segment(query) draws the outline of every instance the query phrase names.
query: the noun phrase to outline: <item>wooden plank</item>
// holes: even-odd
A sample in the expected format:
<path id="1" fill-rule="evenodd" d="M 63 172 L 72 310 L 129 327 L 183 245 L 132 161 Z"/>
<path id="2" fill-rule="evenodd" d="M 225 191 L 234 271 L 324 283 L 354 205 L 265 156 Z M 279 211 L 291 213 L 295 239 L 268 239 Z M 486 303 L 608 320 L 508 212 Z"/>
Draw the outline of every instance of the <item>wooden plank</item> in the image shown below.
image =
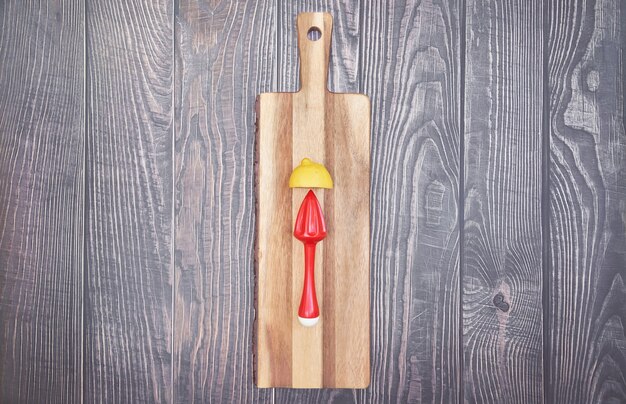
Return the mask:
<path id="1" fill-rule="evenodd" d="M 175 230 L 174 387 L 174 402 L 269 402 L 273 391 L 256 389 L 253 384 L 252 329 L 253 324 L 254 166 L 254 96 L 269 89 L 275 81 L 276 7 L 272 2 L 247 1 L 211 3 L 182 0 L 177 3 L 176 28 L 176 41 L 175 198 Z"/>
<path id="2" fill-rule="evenodd" d="M 469 402 L 541 402 L 543 395 L 542 348 L 542 231 L 541 204 L 542 186 L 543 8 L 540 0 L 524 2 L 512 1 L 472 0 L 467 3 L 464 159 L 465 178 L 464 195 L 464 232 L 462 273 L 463 319 L 463 361 L 464 399 Z"/>
<path id="3" fill-rule="evenodd" d="M 327 96 L 326 109 L 326 131 L 325 159 L 329 170 L 333 173 L 334 189 L 324 195 L 325 214 L 330 224 L 327 241 L 323 247 L 325 265 L 323 298 L 326 306 L 324 331 L 323 385 L 328 387 L 365 389 L 370 383 L 370 325 L 371 319 L 370 296 L 370 182 L 370 125 L 371 107 L 369 98 L 361 94 L 337 94 Z M 334 349 L 326 349 L 329 345 Z M 328 320 L 333 319 L 334 324 Z"/>
<path id="4" fill-rule="evenodd" d="M 302 90 L 292 94 L 270 93 L 259 96 L 258 168 L 257 205 L 258 222 L 257 279 L 258 288 L 257 355 L 259 367 L 257 383 L 260 387 L 283 387 L 316 388 L 322 387 L 363 388 L 369 384 L 369 122 L 369 99 L 365 95 L 330 93 L 325 89 L 333 18 L 327 13 L 303 13 L 298 16 L 298 29 Z M 325 164 L 334 179 L 334 189 L 315 191 L 326 220 L 328 235 L 317 245 L 315 279 L 320 312 L 319 323 L 312 327 L 302 327 L 297 317 L 304 277 L 304 256 L 302 243 L 293 236 L 293 224 L 308 189 L 289 189 L 290 172 L 305 157 Z M 289 336 L 291 352 L 285 353 L 275 339 Z M 322 35 L 318 41 L 308 40 L 307 33 L 311 27 L 317 27 Z M 285 257 L 291 257 L 289 266 L 276 266 Z M 274 311 L 278 302 L 291 309 Z M 292 273 L 286 277 L 281 271 Z"/>
<path id="5" fill-rule="evenodd" d="M 171 1 L 110 1 L 90 1 L 87 7 L 87 92 L 87 206 L 85 322 L 85 402 L 172 402 L 172 328 L 172 275 L 172 181 L 173 9 Z"/>
<path id="6" fill-rule="evenodd" d="M 626 254 L 626 136 L 624 130 L 623 92 L 624 80 L 624 37 L 626 5 L 622 2 L 598 0 L 577 2 L 576 7 L 565 1 L 548 2 L 549 29 L 548 48 L 550 177 L 549 208 L 549 283 L 547 345 L 549 355 L 546 403 L 626 403 Z"/>
<path id="7" fill-rule="evenodd" d="M 82 365 L 82 291 L 84 171 L 83 167 L 84 133 L 84 6 L 82 2 L 60 1 L 43 7 L 33 2 L 0 1 L 0 149 L 0 401 L 8 403 L 27 402 L 79 403 L 81 399 Z"/>
<path id="8" fill-rule="evenodd" d="M 328 90 L 338 92 L 359 93 L 358 72 L 359 50 L 359 20 L 360 2 L 353 0 L 298 0 L 294 1 L 278 2 L 278 20 L 277 24 L 278 36 L 278 50 L 277 54 L 278 62 L 278 90 L 294 92 L 300 89 L 299 78 L 300 61 L 297 48 L 296 19 L 297 15 L 303 12 L 322 11 L 330 13 L 333 18 L 333 36 L 330 51 L 330 61 L 328 75 Z M 351 390 L 311 389 L 286 390 L 278 389 L 276 393 L 276 402 L 289 402 L 310 403 L 326 402 L 330 399 L 341 401 L 350 400 L 356 393 Z M 331 363 L 327 356 L 326 360 L 327 366 Z M 327 339 L 331 335 L 327 332 Z"/>
<path id="9" fill-rule="evenodd" d="M 264 282 L 257 272 L 255 288 L 257 320 L 262 317 L 268 317 L 263 328 L 255 326 L 255 353 L 259 346 L 259 341 L 264 341 L 266 358 L 255 355 L 256 385 L 263 387 L 274 385 L 292 386 L 291 356 L 293 349 L 292 327 L 284 328 L 283 324 L 293 318 L 292 288 L 293 276 L 292 271 L 276 271 L 272 276 L 274 282 L 285 287 L 277 290 L 258 288 L 259 284 Z M 292 114 L 279 115 L 278 111 L 292 110 L 292 96 L 286 92 L 281 94 L 262 94 L 258 97 L 257 112 L 257 164 L 264 163 L 264 170 L 257 168 L 258 182 L 262 181 L 268 189 L 278 189 L 287 185 L 284 178 L 289 178 L 293 167 L 291 130 L 292 124 Z M 255 272 L 263 259 L 267 268 L 290 268 L 293 264 L 293 240 L 278 235 L 292 233 L 293 210 L 286 208 L 260 215 L 259 209 L 262 191 L 256 183 L 256 220 L 257 232 L 274 226 L 276 237 L 257 237 L 255 243 L 256 252 Z M 290 207 L 292 203 L 292 194 L 287 192 L 278 193 L 268 192 L 263 197 L 265 203 L 270 206 Z M 262 257 L 259 252 L 271 250 L 272 254 Z M 287 136 L 271 136 L 282 132 L 286 132 Z M 289 156 L 281 159 L 273 158 L 274 155 Z M 272 366 L 272 363 L 285 364 L 290 366 Z M 260 134 L 270 134 L 261 141 Z M 260 104 L 264 105 L 263 109 L 258 108 Z"/>
<path id="10" fill-rule="evenodd" d="M 290 366 L 292 375 L 291 385 L 271 385 L 275 387 L 292 387 L 305 388 L 334 387 L 334 369 L 327 369 L 324 353 L 328 350 L 334 352 L 333 346 L 325 346 L 325 337 L 334 335 L 334 305 L 325 303 L 326 274 L 332 270 L 324 255 L 331 240 L 331 231 L 335 228 L 324 203 L 325 195 L 336 194 L 336 189 L 327 191 L 321 190 L 317 192 L 320 205 L 329 224 L 328 235 L 316 248 L 315 271 L 315 282 L 320 313 L 319 323 L 314 327 L 302 327 L 297 317 L 304 281 L 304 248 L 301 242 L 293 237 L 293 228 L 299 209 L 307 190 L 286 188 L 284 181 L 288 183 L 289 177 L 283 177 L 283 183 L 272 189 L 264 189 L 263 172 L 267 167 L 262 160 L 258 160 L 259 177 L 257 190 L 258 218 L 275 211 L 285 209 L 285 206 L 264 204 L 264 191 L 291 194 L 290 232 L 280 234 L 283 238 L 277 242 L 291 241 L 292 266 L 284 268 L 274 268 L 263 265 L 261 258 L 262 250 L 258 251 L 257 290 L 291 289 L 291 309 L 282 320 L 282 332 L 292 334 L 292 350 L 288 364 L 277 362 L 270 352 L 264 359 L 269 360 L 273 368 L 285 365 Z M 275 112 L 292 115 L 291 126 L 270 134 L 262 132 L 263 124 L 259 119 L 258 145 L 263 149 L 265 136 L 277 136 L 282 139 L 291 137 L 291 149 L 288 154 L 274 156 L 292 160 L 291 168 L 295 168 L 305 156 L 326 165 L 330 164 L 326 151 L 334 139 L 328 137 L 326 117 L 326 89 L 332 32 L 332 17 L 328 14 L 303 14 L 298 14 L 296 27 L 300 65 L 300 90 L 292 96 L 291 109 Z M 274 282 L 272 274 L 281 269 L 291 271 L 292 279 L 291 287 Z M 257 331 L 261 330 L 268 317 L 263 315 L 261 301 L 258 301 Z M 307 37 L 308 27 L 318 27 L 321 33 L 318 41 L 310 41 Z M 257 236 L 259 240 L 274 232 L 272 227 L 263 228 L 259 226 Z M 262 359 L 261 353 L 263 349 L 262 341 L 259 337 L 256 342 L 259 364 Z M 263 98 L 259 98 L 259 108 L 264 109 Z M 270 249 L 264 255 L 272 254 Z M 332 383 L 325 386 L 324 381 Z"/>
<path id="11" fill-rule="evenodd" d="M 372 177 L 371 181 L 372 249 L 372 384 L 364 396 L 356 396 L 357 401 L 376 402 L 457 402 L 459 394 L 459 249 L 458 204 L 460 149 L 460 12 L 457 2 L 420 1 L 381 1 L 362 2 L 361 42 L 362 66 L 359 72 L 363 90 L 372 99 Z"/>

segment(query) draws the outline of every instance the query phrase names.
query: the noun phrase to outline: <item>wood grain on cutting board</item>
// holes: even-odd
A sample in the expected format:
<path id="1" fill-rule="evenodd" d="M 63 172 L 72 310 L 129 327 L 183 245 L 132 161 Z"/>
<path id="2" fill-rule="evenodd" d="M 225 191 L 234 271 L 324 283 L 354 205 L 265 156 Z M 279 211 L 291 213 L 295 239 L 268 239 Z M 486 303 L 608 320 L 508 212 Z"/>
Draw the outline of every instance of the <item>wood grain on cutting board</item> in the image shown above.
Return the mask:
<path id="1" fill-rule="evenodd" d="M 370 102 L 366 96 L 358 94 L 335 94 L 327 91 L 326 86 L 332 22 L 330 14 L 306 13 L 298 17 L 298 33 L 301 63 L 301 91 L 294 93 L 268 93 L 259 95 L 257 109 L 257 272 L 256 351 L 256 378 L 258 387 L 295 387 L 304 388 L 327 387 L 365 388 L 369 383 L 369 131 Z M 307 189 L 289 189 L 288 182 L 292 170 L 305 157 L 323 163 L 332 175 L 335 187 L 330 190 L 315 190 L 323 210 L 328 227 L 328 237 L 317 246 L 315 275 L 321 318 L 317 326 L 305 328 L 297 321 L 297 312 L 303 281 L 304 256 L 302 243 L 293 237 L 293 226 L 297 212 Z M 322 37 L 315 42 L 306 38 L 310 27 L 318 27 Z"/>

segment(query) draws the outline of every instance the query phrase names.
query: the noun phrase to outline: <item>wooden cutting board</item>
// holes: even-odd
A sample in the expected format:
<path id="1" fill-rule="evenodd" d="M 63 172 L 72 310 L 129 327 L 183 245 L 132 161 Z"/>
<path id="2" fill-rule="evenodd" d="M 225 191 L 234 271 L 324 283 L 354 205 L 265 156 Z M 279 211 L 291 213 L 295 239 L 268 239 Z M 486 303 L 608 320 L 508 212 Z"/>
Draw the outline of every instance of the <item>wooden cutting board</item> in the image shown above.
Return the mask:
<path id="1" fill-rule="evenodd" d="M 369 267 L 370 245 L 370 101 L 366 95 L 333 93 L 326 90 L 333 18 L 328 13 L 302 13 L 297 18 L 298 43 L 301 65 L 300 70 L 301 90 L 295 93 L 263 93 L 257 98 L 256 258 L 255 379 L 258 387 L 331 388 L 366 388 L 370 379 L 370 274 Z M 314 189 L 321 204 L 328 230 L 328 236 L 317 245 L 315 268 L 316 286 L 321 320 L 314 327 L 304 327 L 298 322 L 297 313 L 303 286 L 304 264 L 303 244 L 293 237 L 295 219 L 307 189 L 289 188 L 288 182 L 292 171 L 305 156 L 325 165 L 334 180 L 334 189 Z M 322 35 L 318 40 L 313 39 L 314 31 Z"/>

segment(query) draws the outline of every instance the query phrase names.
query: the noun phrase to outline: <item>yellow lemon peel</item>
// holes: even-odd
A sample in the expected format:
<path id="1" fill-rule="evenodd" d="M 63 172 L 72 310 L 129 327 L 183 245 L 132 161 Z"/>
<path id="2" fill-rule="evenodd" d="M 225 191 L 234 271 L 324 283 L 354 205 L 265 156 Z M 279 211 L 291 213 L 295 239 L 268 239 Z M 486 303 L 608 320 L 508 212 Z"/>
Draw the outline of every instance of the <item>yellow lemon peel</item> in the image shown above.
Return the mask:
<path id="1" fill-rule="evenodd" d="M 322 164 L 314 162 L 308 158 L 304 158 L 298 166 L 293 171 L 289 180 L 289 188 L 322 188 L 333 189 L 333 181 L 327 169 Z"/>

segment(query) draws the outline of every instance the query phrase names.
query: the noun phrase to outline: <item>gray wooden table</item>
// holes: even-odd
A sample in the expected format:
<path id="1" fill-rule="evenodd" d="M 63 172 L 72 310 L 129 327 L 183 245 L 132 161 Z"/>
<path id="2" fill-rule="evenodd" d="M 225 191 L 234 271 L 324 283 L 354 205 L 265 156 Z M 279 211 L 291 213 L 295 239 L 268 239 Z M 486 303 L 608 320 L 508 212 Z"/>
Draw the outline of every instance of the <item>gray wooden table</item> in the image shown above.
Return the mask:
<path id="1" fill-rule="evenodd" d="M 0 0 L 0 403 L 272 402 L 626 403 L 626 135 L 624 131 L 624 50 L 626 46 L 626 3 L 617 0 L 297 1 L 82 0 L 36 1 Z M 335 91 L 368 93 L 372 100 L 371 290 L 372 328 L 372 385 L 366 390 L 259 390 L 253 386 L 252 365 L 254 202 L 254 97 L 262 91 L 296 91 L 299 83 L 294 21 L 298 11 L 331 11 L 335 20 L 329 88 Z"/>

